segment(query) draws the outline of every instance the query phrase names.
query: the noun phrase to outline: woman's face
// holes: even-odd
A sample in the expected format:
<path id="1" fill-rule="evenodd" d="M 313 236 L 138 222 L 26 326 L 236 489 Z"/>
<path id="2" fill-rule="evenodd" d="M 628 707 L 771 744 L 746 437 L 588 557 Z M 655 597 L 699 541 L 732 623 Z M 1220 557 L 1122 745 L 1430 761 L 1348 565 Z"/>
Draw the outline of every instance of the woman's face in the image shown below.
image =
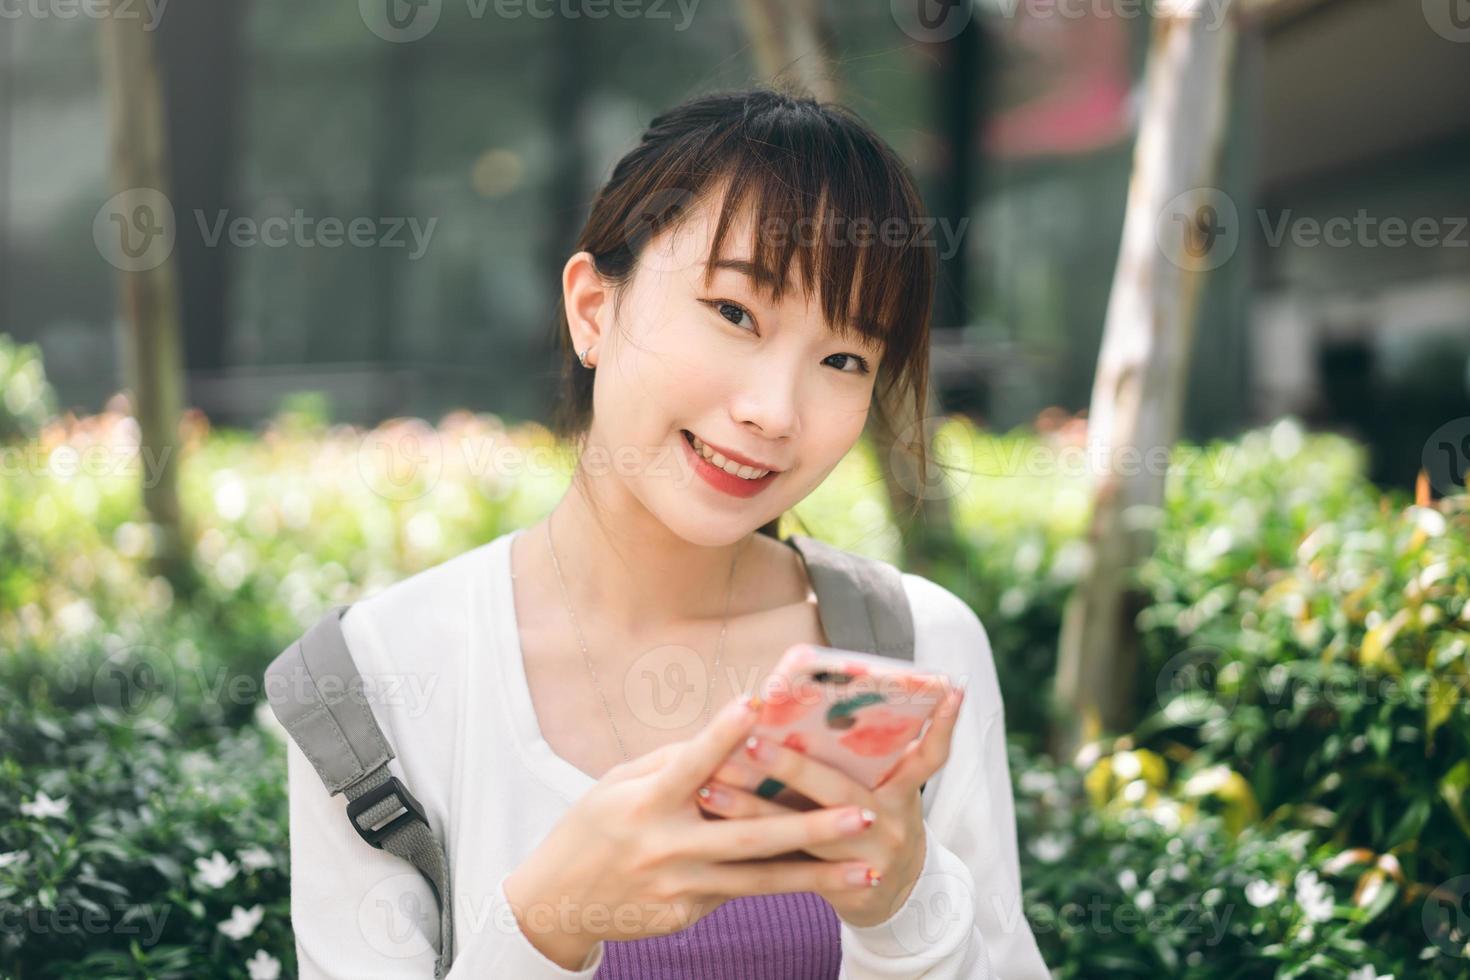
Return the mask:
<path id="1" fill-rule="evenodd" d="M 869 410 L 882 347 L 868 340 L 841 339 L 825 324 L 816 295 L 808 297 L 794 281 L 775 305 L 739 265 L 752 257 L 749 213 L 733 223 L 709 289 L 703 281 L 716 215 L 708 205 L 648 242 L 616 315 L 609 294 L 594 302 L 595 276 L 568 277 L 568 302 L 577 350 L 596 342 L 593 422 L 584 458 L 672 531 L 689 541 L 713 546 L 732 542 L 790 509 L 820 484 L 860 437 Z M 753 471 L 704 460 L 685 434 L 772 471 L 765 477 L 750 480 Z M 587 311 L 601 329 L 597 335 L 577 325 L 576 311 Z"/>

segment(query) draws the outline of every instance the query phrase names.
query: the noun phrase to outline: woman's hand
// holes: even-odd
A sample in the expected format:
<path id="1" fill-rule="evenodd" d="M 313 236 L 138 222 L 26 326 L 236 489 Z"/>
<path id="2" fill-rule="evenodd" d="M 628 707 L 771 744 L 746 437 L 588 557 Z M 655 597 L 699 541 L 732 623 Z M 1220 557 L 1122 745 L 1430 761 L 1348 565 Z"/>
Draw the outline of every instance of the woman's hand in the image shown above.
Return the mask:
<path id="1" fill-rule="evenodd" d="M 964 690 L 948 687 L 924 736 L 908 745 L 898 764 L 883 782 L 872 791 L 844 773 L 788 747 L 762 739 L 746 753 L 761 770 L 824 808 L 806 813 L 824 813 L 856 806 L 873 815 L 872 825 L 860 834 L 803 849 L 813 856 L 829 862 L 856 862 L 872 867 L 878 876 L 867 889 L 838 888 L 830 891 L 814 888 L 833 906 L 843 921 L 858 927 L 876 925 L 893 916 L 908 897 L 924 864 L 926 843 L 919 789 L 948 759 L 951 738 Z M 733 785 L 741 777 L 734 768 L 724 764 L 697 794 L 702 807 L 739 825 L 748 819 L 767 820 L 798 811 Z"/>
<path id="2" fill-rule="evenodd" d="M 698 734 L 614 767 L 563 815 L 540 845 L 504 881 L 505 892 L 524 934 L 544 955 L 568 969 L 579 969 L 598 940 L 629 940 L 683 930 L 734 896 L 810 891 L 834 898 L 867 892 L 867 859 L 818 861 L 781 857 L 834 846 L 838 841 L 866 834 L 856 806 L 798 812 L 787 809 L 738 821 L 712 820 L 701 814 L 696 791 L 746 738 L 758 712 L 743 699 L 734 699 Z"/>

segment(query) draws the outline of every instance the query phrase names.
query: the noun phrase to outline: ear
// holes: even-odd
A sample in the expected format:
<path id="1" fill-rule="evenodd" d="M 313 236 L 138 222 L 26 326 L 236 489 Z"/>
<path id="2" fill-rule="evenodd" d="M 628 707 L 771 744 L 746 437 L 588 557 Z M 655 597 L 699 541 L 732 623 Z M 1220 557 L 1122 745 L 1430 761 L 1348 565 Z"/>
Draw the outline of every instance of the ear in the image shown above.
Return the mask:
<path id="1" fill-rule="evenodd" d="M 611 322 L 612 304 L 612 291 L 596 272 L 591 253 L 580 251 L 572 255 L 565 264 L 562 277 L 565 308 L 574 351 L 594 348 L 588 355 L 588 366 L 596 364 L 601 351 L 607 328 Z"/>

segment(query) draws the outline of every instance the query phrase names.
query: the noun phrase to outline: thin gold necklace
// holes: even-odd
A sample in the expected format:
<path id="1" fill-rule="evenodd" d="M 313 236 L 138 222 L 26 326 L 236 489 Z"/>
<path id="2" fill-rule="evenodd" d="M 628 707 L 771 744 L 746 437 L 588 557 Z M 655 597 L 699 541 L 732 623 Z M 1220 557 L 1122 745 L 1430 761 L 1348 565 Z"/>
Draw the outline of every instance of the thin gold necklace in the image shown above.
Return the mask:
<path id="1" fill-rule="evenodd" d="M 547 539 L 566 608 L 576 631 L 587 668 L 613 731 L 624 760 L 629 762 L 630 758 L 592 664 L 584 636 L 571 604 L 557 554 L 551 537 L 551 518 L 548 514 L 546 525 Z M 732 596 L 735 567 L 744 545 L 732 556 L 724 615 L 714 666 L 711 673 L 704 714 L 706 727 L 710 718 L 715 679 L 718 673 L 726 637 L 730 601 Z"/>

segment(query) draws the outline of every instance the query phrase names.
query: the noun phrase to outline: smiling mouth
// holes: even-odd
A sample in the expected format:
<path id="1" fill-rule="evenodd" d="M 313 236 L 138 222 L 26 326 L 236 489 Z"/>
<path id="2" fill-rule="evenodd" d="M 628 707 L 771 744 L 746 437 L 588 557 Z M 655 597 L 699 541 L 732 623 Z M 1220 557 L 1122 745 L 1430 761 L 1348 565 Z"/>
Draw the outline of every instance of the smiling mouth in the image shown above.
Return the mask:
<path id="1" fill-rule="evenodd" d="M 698 455 L 714 466 L 733 476 L 753 482 L 758 481 L 778 471 L 746 466 L 727 459 L 706 445 L 688 430 L 681 430 L 682 435 Z"/>

